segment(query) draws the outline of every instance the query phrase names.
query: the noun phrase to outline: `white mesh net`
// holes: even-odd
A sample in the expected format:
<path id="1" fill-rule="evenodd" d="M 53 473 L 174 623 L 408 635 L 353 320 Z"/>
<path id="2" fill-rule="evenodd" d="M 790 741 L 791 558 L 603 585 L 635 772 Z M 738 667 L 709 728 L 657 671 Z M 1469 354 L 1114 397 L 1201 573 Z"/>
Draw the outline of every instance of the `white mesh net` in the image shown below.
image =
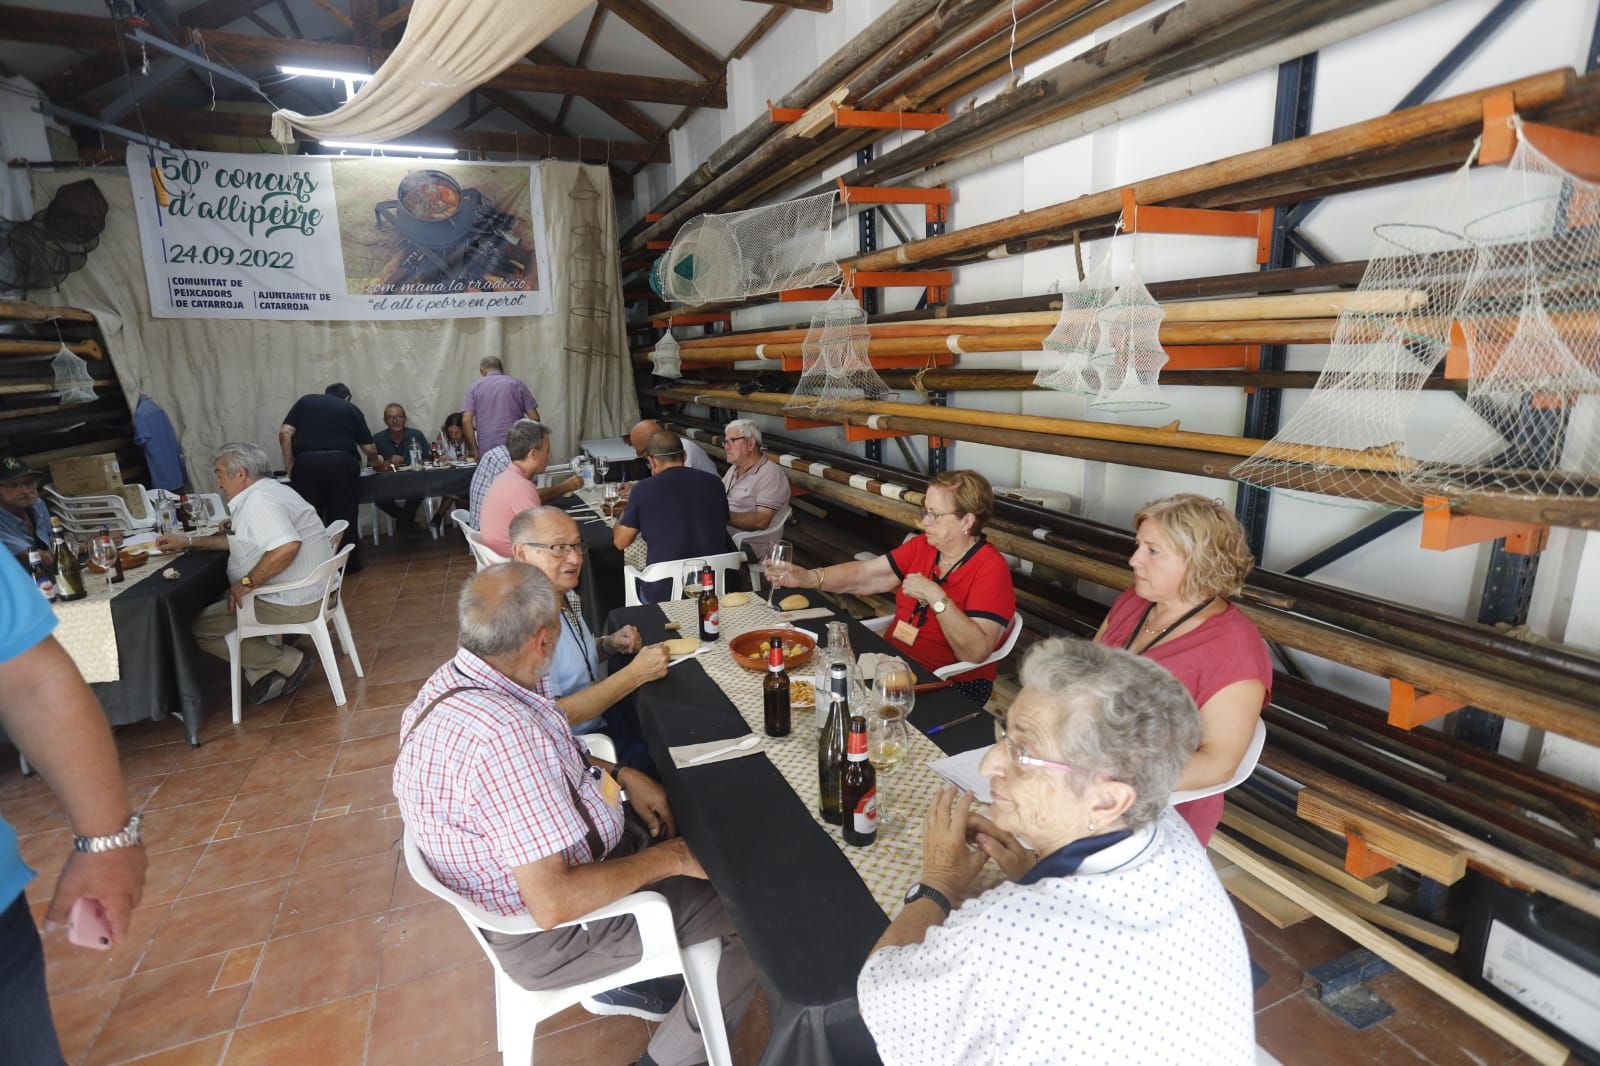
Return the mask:
<path id="1" fill-rule="evenodd" d="M 567 264 L 570 294 L 565 351 L 576 355 L 610 357 L 618 354 L 611 346 L 611 290 L 607 280 L 607 256 L 605 251 L 603 206 L 599 191 L 581 168 L 568 196 L 571 243 Z"/>
<path id="2" fill-rule="evenodd" d="M 889 391 L 869 362 L 870 335 L 865 312 L 849 290 L 841 288 L 814 314 L 802 347 L 802 374 L 786 405 L 786 409 L 826 413 L 849 401 L 893 399 L 897 395 Z"/>
<path id="3" fill-rule="evenodd" d="M 1121 277 L 1115 295 L 1098 313 L 1098 336 L 1095 351 L 1090 361 L 1099 379 L 1099 389 L 1089 406 L 1099 410 L 1115 412 L 1165 409 L 1170 404 L 1161 397 L 1157 377 L 1168 358 L 1159 341 L 1159 329 L 1166 312 L 1150 295 L 1132 261 Z"/>
<path id="4" fill-rule="evenodd" d="M 669 328 L 656 344 L 651 355 L 653 373 L 661 377 L 674 378 L 681 378 L 681 347 Z"/>
<path id="5" fill-rule="evenodd" d="M 679 231 L 669 249 L 652 268 L 651 284 L 665 299 L 693 305 L 826 284 L 838 279 L 842 271 L 827 252 L 835 192 L 828 193 L 722 215 L 703 214 L 688 221 Z"/>
<path id="6" fill-rule="evenodd" d="M 1048 357 L 1036 375 L 1035 384 L 1041 387 L 1069 393 L 1092 396 L 1100 391 L 1099 373 L 1090 362 L 1096 350 L 1099 336 L 1098 314 L 1111 300 L 1115 290 L 1111 277 L 1112 256 L 1107 252 L 1099 265 L 1082 280 L 1077 289 L 1062 294 L 1063 305 L 1057 324 L 1041 345 L 1044 351 L 1055 354 L 1054 358 Z"/>
<path id="7" fill-rule="evenodd" d="M 86 362 L 75 354 L 63 342 L 51 362 L 55 386 L 60 393 L 59 402 L 64 405 L 94 402 L 96 398 L 92 378 L 88 372 Z"/>

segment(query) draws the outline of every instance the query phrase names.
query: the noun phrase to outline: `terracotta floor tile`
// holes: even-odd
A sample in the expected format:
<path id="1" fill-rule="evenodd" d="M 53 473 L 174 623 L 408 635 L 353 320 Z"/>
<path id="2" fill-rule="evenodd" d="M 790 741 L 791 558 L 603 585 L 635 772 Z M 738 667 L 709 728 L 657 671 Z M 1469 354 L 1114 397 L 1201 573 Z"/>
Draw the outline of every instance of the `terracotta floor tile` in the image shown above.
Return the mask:
<path id="1" fill-rule="evenodd" d="M 224 1066 L 280 1066 L 285 1063 L 332 1064 L 356 1064 L 361 1062 L 365 1047 L 373 996 L 367 993 L 242 1028 L 236 1031 L 223 1060 Z"/>
<path id="2" fill-rule="evenodd" d="M 238 790 L 240 794 L 277 790 L 311 781 L 319 781 L 328 776 L 339 746 L 331 743 L 316 746 L 267 753 L 259 757 Z"/>
<path id="3" fill-rule="evenodd" d="M 246 994 L 242 987 L 212 991 L 212 984 L 223 959 L 219 955 L 135 975 L 124 984 L 121 997 L 86 1060 L 90 1066 L 102 1066 L 186 1044 L 233 1027 Z"/>
<path id="4" fill-rule="evenodd" d="M 438 667 L 439 662 L 431 652 L 432 641 L 428 640 L 426 648 L 399 650 L 384 653 L 368 674 L 369 681 L 376 684 L 391 683 L 411 680 L 420 681 L 428 677 Z"/>
<path id="5" fill-rule="evenodd" d="M 143 825 L 147 852 L 151 854 L 201 844 L 209 841 L 230 805 L 230 798 L 218 798 L 195 803 L 147 812 Z"/>
<path id="6" fill-rule="evenodd" d="M 534 1060 L 541 1066 L 592 1066 L 599 1063 L 628 1064 L 642 1054 L 648 1044 L 650 1032 L 643 1020 L 627 1016 L 613 1015 L 596 1018 L 589 1023 L 536 1037 Z"/>
<path id="7" fill-rule="evenodd" d="M 445 902 L 436 900 L 401 910 L 391 911 L 384 939 L 379 981 L 381 987 L 402 983 L 467 964 L 484 957 L 483 951 L 455 909 Z"/>
<path id="8" fill-rule="evenodd" d="M 369 684 L 355 706 L 357 711 L 386 707 L 407 705 L 414 699 L 421 684 L 415 681 L 402 681 L 383 684 Z"/>
<path id="9" fill-rule="evenodd" d="M 1281 952 L 1269 939 L 1247 929 L 1245 935 L 1250 959 L 1269 974 L 1267 982 L 1255 992 L 1254 1001 L 1255 1010 L 1259 1011 L 1300 991 L 1303 985 L 1303 972 L 1300 966 Z"/>
<path id="10" fill-rule="evenodd" d="M 46 792 L 3 803 L 4 816 L 18 837 L 71 827 L 58 799 L 52 793 Z M 387 712 L 372 712 L 378 714 Z"/>
<path id="11" fill-rule="evenodd" d="M 28 835 L 17 840 L 22 859 L 38 875 L 27 885 L 26 896 L 30 903 L 51 899 L 57 879 L 71 852 L 72 830 L 68 827 Z"/>
<path id="12" fill-rule="evenodd" d="M 372 990 L 376 986 L 379 955 L 385 920 L 375 915 L 268 942 L 240 1021 L 246 1025 L 324 1004 Z"/>
<path id="13" fill-rule="evenodd" d="M 177 770 L 169 775 L 146 806 L 150 811 L 235 795 L 254 765 L 254 759 L 245 759 L 192 769 Z"/>
<path id="14" fill-rule="evenodd" d="M 346 742 L 379 736 L 387 736 L 397 747 L 397 737 L 405 706 L 400 706 L 356 712 L 350 715 L 347 721 L 344 737 Z"/>
<path id="15" fill-rule="evenodd" d="M 381 853 L 350 861 L 300 871 L 294 877 L 271 935 L 276 939 L 361 917 L 385 912 L 389 909 L 395 875 L 395 861 L 388 853 Z"/>
<path id="16" fill-rule="evenodd" d="M 1284 1063 L 1294 1066 L 1365 1066 L 1378 1062 L 1420 1066 L 1425 1062 L 1385 1030 L 1381 1024 L 1359 1032 L 1305 993 L 1301 991 L 1256 1014 L 1256 1043 Z"/>
<path id="17" fill-rule="evenodd" d="M 290 883 L 286 877 L 239 886 L 235 888 L 180 900 L 172 906 L 160 931 L 150 943 L 140 964 L 141 972 L 211 955 L 265 940 L 277 918 L 280 904 Z"/>
<path id="18" fill-rule="evenodd" d="M 1384 1029 L 1440 1066 L 1499 1066 L 1510 1062 L 1520 1054 L 1517 1049 L 1435 993 L 1398 971 L 1392 971 L 1371 981 L 1368 986 L 1372 992 L 1395 1008 L 1395 1014 L 1381 1024 Z"/>
<path id="19" fill-rule="evenodd" d="M 276 726 L 261 732 L 269 738 L 267 753 L 297 750 L 340 742 L 344 737 L 345 718 L 338 715 Z"/>
<path id="20" fill-rule="evenodd" d="M 125 1066 L 216 1066 L 231 1034 L 223 1033 L 205 1039 L 129 1061 Z"/>
<path id="21" fill-rule="evenodd" d="M 141 909 L 175 900 L 188 881 L 208 845 L 198 845 L 193 847 L 150 855 L 148 864 Z"/>
<path id="22" fill-rule="evenodd" d="M 372 769 L 331 777 L 326 782 L 318 810 L 326 810 L 346 805 L 352 812 L 386 805 L 395 802 L 392 786 L 392 769 L 388 766 L 379 766 Z"/>
<path id="23" fill-rule="evenodd" d="M 442 1066 L 465 1061 L 495 1051 L 495 1016 L 491 965 L 484 961 L 378 991 L 367 1061 L 392 1066 Z M 632 1061 L 618 1057 L 617 1062 Z"/>
<path id="24" fill-rule="evenodd" d="M 397 755 L 397 742 L 389 736 L 377 735 L 343 742 L 334 763 L 332 772 L 334 776 L 392 765 Z"/>
<path id="25" fill-rule="evenodd" d="M 397 856 L 397 870 L 393 895 L 390 906 L 392 910 L 402 909 L 438 898 L 419 886 L 411 876 L 406 866 L 403 854 Z"/>
<path id="26" fill-rule="evenodd" d="M 318 806 L 324 785 L 323 781 L 317 780 L 270 791 L 249 793 L 235 797 L 223 820 L 229 822 L 239 821 L 243 823 L 235 835 L 240 836 L 284 827 L 310 821 Z"/>
<path id="27" fill-rule="evenodd" d="M 51 996 L 50 1009 L 63 1055 L 67 1062 L 74 1063 L 81 1061 L 114 1008 L 122 990 L 118 983 L 104 983 L 80 990 Z"/>
<path id="28" fill-rule="evenodd" d="M 213 843 L 208 846 L 180 895 L 185 898 L 255 882 L 279 878 L 292 872 L 307 834 L 308 825 L 297 825 L 278 830 Z"/>
<path id="29" fill-rule="evenodd" d="M 189 768 L 192 764 L 188 761 L 193 752 L 185 740 L 121 755 L 119 761 L 125 779 L 134 779 Z"/>
<path id="30" fill-rule="evenodd" d="M 42 934 L 49 991 L 56 996 L 108 982 L 117 982 L 133 973 L 149 943 L 164 923 L 168 910 L 168 905 L 140 908 L 134 913 L 128 934 L 123 942 L 104 952 L 80 948 L 68 943 L 65 931 L 59 930 Z"/>
<path id="31" fill-rule="evenodd" d="M 204 766 L 250 758 L 260 754 L 267 742 L 258 732 L 231 725 L 231 708 L 227 715 L 216 715 L 211 719 L 219 723 L 219 734 L 209 739 L 203 737 L 201 747 L 191 750 L 183 765 L 187 768 Z"/>
<path id="32" fill-rule="evenodd" d="M 233 949 L 228 952 L 224 963 L 214 983 L 215 988 L 231 987 L 250 983 L 254 978 L 257 966 L 265 946 L 264 942 Z"/>
<path id="33" fill-rule="evenodd" d="M 380 853 L 390 853 L 395 850 L 403 828 L 399 818 L 383 818 L 380 810 L 374 809 L 320 820 L 313 822 L 300 863 L 301 870 Z"/>

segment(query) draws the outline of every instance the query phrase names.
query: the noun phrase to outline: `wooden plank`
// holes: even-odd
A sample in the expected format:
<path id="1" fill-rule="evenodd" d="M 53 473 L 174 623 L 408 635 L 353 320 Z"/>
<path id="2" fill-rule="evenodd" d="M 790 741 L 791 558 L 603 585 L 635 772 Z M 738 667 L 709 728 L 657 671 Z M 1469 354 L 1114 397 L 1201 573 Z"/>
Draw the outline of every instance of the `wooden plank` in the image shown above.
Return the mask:
<path id="1" fill-rule="evenodd" d="M 1225 807 L 1222 819 L 1224 825 L 1263 845 L 1297 865 L 1366 902 L 1375 904 L 1387 897 L 1389 885 L 1376 878 L 1363 880 L 1351 876 L 1337 862 L 1309 847 L 1265 821 L 1243 810 L 1230 801 Z"/>
<path id="2" fill-rule="evenodd" d="M 0 340 L 0 357 L 21 356 L 54 355 L 61 346 L 61 341 L 35 340 Z M 104 353 L 99 344 L 93 340 L 67 343 L 66 347 L 75 354 L 83 358 L 104 359 Z"/>
<path id="3" fill-rule="evenodd" d="M 0 396 L 9 395 L 25 395 L 41 393 L 52 393 L 60 391 L 52 381 L 47 383 L 39 383 L 8 385 L 0 384 Z M 117 381 L 113 378 L 100 378 L 92 380 L 92 385 L 97 389 L 107 389 L 117 386 Z"/>
<path id="4" fill-rule="evenodd" d="M 1386 856 L 1411 869 L 1446 884 L 1453 884 L 1465 874 L 1467 855 L 1442 840 L 1405 829 L 1396 823 L 1371 813 L 1359 811 L 1311 788 L 1304 788 L 1297 797 L 1297 813 L 1301 818 L 1336 832 L 1354 834 L 1363 839 L 1370 850 Z"/>
<path id="5" fill-rule="evenodd" d="M 1210 852 L 1209 857 L 1220 881 L 1229 893 L 1279 929 L 1287 928 L 1311 917 L 1311 912 L 1288 899 L 1236 865 L 1214 852 Z"/>
<path id="6" fill-rule="evenodd" d="M 1307 885 L 1224 834 L 1213 836 L 1210 847 L 1290 900 L 1303 907 L 1422 984 L 1545 1066 L 1560 1066 L 1568 1060 L 1569 1049 L 1537 1027 L 1461 979 L 1340 906 L 1326 894 Z"/>
<path id="7" fill-rule="evenodd" d="M 63 306 L 42 305 L 30 301 L 5 299 L 0 301 L 0 320 L 23 321 L 46 321 L 55 320 L 92 323 L 96 320 L 89 311 Z"/>
<path id="8" fill-rule="evenodd" d="M 668 17 L 644 0 L 599 0 L 599 5 L 615 13 L 677 60 L 696 72 L 709 82 L 715 82 L 723 77 L 726 68 L 720 57 L 677 25 Z"/>

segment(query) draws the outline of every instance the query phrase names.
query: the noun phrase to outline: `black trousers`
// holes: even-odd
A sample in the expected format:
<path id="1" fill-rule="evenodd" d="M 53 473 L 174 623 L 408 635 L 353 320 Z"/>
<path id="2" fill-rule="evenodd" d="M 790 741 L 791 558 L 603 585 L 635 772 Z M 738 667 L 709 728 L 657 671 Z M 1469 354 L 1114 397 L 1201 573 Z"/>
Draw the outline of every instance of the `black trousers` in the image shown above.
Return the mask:
<path id="1" fill-rule="evenodd" d="M 350 524 L 343 543 L 355 545 L 347 569 L 349 573 L 361 569 L 361 539 L 358 532 L 358 516 L 360 485 L 360 464 L 353 453 L 337 451 L 307 451 L 296 454 L 290 485 L 298 493 L 313 507 L 325 525 L 343 518 Z"/>

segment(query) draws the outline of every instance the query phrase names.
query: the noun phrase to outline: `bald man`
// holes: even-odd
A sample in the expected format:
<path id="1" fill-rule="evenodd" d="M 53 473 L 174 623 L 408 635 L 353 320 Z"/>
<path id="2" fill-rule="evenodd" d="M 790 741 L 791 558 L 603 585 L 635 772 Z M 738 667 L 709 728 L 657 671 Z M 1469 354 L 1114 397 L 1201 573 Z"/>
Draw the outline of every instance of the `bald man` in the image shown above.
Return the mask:
<path id="1" fill-rule="evenodd" d="M 714 463 L 703 449 L 689 437 L 681 436 L 681 442 L 683 447 L 684 459 L 683 465 L 690 469 L 702 471 L 721 477 Z M 645 457 L 648 444 L 652 436 L 665 430 L 663 423 L 653 419 L 645 419 L 636 424 L 630 432 L 627 439 L 638 457 Z"/>

